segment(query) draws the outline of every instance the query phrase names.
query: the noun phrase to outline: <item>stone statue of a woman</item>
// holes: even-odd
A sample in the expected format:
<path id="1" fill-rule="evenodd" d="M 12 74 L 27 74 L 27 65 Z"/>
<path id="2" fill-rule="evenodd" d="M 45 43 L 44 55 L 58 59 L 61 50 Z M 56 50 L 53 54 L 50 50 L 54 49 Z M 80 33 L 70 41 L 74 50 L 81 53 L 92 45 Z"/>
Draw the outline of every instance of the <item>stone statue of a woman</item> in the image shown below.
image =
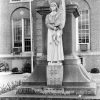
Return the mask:
<path id="1" fill-rule="evenodd" d="M 62 37 L 63 32 L 62 31 L 64 27 L 65 23 L 65 0 L 59 0 L 62 1 L 58 4 L 56 1 L 52 0 L 50 1 L 49 2 L 51 10 L 51 14 L 50 12 L 46 17 L 46 25 L 48 29 L 47 42 L 47 61 L 51 63 L 56 62 L 58 63 L 62 61 L 63 60 L 64 60 L 63 48 Z"/>

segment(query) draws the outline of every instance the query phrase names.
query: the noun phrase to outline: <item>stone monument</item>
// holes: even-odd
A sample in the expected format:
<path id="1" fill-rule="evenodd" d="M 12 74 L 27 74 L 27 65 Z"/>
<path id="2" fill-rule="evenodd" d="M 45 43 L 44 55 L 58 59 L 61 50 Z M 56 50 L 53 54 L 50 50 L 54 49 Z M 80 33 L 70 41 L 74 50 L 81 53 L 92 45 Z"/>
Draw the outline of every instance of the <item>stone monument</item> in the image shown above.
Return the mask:
<path id="1" fill-rule="evenodd" d="M 60 63 L 57 63 L 55 59 L 53 63 L 49 62 L 49 63 L 46 61 L 48 60 L 43 58 L 38 64 L 31 75 L 26 81 L 22 83 L 22 86 L 18 88 L 16 94 L 19 95 L 24 94 L 22 95 L 28 94 L 33 96 L 35 95 L 41 96 L 39 97 L 40 99 L 42 95 L 43 97 L 41 98 L 57 98 L 55 97 L 56 95 L 58 99 L 60 97 L 58 96 L 63 96 L 63 98 L 67 96 L 74 95 L 96 95 L 96 83 L 92 81 L 90 76 L 89 74 L 83 66 L 82 66 L 78 57 L 75 53 L 75 47 L 74 49 L 75 42 L 75 38 L 76 34 L 75 29 L 76 29 L 75 22 L 76 19 L 79 15 L 78 9 L 78 5 L 68 3 L 68 0 L 65 0 L 66 8 L 66 21 L 64 26 L 64 30 L 62 27 L 63 33 L 62 38 L 63 42 L 64 58 L 64 59 L 62 58 Z M 46 1 L 46 5 L 39 7 L 36 9 L 38 13 L 42 15 L 43 25 L 43 30 L 44 44 L 46 43 L 47 39 L 45 39 L 47 36 L 47 28 L 45 22 L 46 17 L 50 12 L 49 6 L 47 2 Z M 48 46 L 44 45 L 44 55 L 47 55 L 47 47 Z M 54 0 L 56 2 L 60 0 Z"/>
<path id="2" fill-rule="evenodd" d="M 57 0 L 59 1 L 55 0 L 57 1 L 53 0 L 48 0 L 49 2 L 50 7 L 51 11 L 46 17 L 46 25 L 48 30 L 47 31 L 47 59 L 48 63 L 47 68 L 47 85 L 62 85 L 63 75 L 63 68 L 62 61 L 64 60 L 63 45 L 62 39 L 63 29 L 65 25 L 65 18 L 66 20 L 65 14 L 66 16 L 65 9 L 65 0 L 59 0 L 61 1 Z"/>

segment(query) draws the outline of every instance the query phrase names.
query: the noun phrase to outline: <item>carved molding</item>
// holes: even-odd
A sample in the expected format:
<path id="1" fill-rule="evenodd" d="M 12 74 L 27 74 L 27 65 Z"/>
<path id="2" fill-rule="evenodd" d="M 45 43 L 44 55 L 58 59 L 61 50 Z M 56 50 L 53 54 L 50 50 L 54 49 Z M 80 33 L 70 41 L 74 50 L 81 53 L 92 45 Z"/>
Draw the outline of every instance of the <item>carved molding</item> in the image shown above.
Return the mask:
<path id="1" fill-rule="evenodd" d="M 69 4 L 71 5 L 66 5 L 66 13 L 74 13 L 72 14 L 76 17 L 75 18 L 79 16 L 78 6 L 75 4 Z M 50 13 L 50 8 L 48 7 L 43 6 L 41 7 L 36 8 L 36 10 L 39 14 L 44 15 Z"/>

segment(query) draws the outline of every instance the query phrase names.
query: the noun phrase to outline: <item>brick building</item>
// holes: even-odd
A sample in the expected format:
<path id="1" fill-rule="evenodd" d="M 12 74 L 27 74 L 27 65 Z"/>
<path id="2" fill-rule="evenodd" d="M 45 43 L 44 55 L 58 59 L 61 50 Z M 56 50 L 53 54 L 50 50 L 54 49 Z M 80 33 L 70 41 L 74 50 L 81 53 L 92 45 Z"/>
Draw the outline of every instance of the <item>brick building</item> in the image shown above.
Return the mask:
<path id="1" fill-rule="evenodd" d="M 23 66 L 24 66 L 25 62 L 31 62 L 30 57 L 31 59 L 31 43 L 30 24 L 30 15 L 29 4 L 28 0 L 0 0 L 0 62 L 4 62 L 8 64 L 10 69 L 10 70 L 15 67 L 18 67 L 20 71 Z M 76 53 L 80 57 L 81 61 L 81 62 L 87 70 L 88 71 L 92 70 L 90 69 L 96 67 L 100 69 L 100 38 L 100 33 L 99 35 L 100 29 L 100 10 L 99 12 L 100 6 L 100 0 L 72 0 L 69 2 L 70 0 L 66 0 L 68 4 L 71 3 L 79 4 L 78 5 L 79 7 L 80 17 L 76 19 L 76 30 L 75 45 L 74 45 Z M 33 50 L 39 59 L 40 58 L 45 54 L 43 53 L 47 51 L 44 50 L 46 43 L 45 41 L 44 41 L 46 37 L 43 34 L 44 31 L 43 26 L 45 24 L 43 20 L 43 17 L 36 11 L 36 7 L 47 5 L 45 2 L 47 0 L 34 0 L 34 2 L 32 2 L 32 7 L 33 27 Z"/>

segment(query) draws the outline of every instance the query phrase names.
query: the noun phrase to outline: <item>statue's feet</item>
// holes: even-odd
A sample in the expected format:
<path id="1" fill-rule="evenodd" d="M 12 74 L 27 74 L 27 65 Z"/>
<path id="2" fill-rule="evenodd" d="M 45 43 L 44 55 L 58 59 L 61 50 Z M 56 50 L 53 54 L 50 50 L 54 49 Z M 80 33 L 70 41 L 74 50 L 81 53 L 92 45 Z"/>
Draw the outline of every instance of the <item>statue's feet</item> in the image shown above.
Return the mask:
<path id="1" fill-rule="evenodd" d="M 49 64 L 47 65 L 62 65 L 62 61 L 51 61 L 47 63 Z"/>
<path id="2" fill-rule="evenodd" d="M 57 61 L 58 66 L 59 65 L 62 65 L 62 62 L 61 61 Z"/>

